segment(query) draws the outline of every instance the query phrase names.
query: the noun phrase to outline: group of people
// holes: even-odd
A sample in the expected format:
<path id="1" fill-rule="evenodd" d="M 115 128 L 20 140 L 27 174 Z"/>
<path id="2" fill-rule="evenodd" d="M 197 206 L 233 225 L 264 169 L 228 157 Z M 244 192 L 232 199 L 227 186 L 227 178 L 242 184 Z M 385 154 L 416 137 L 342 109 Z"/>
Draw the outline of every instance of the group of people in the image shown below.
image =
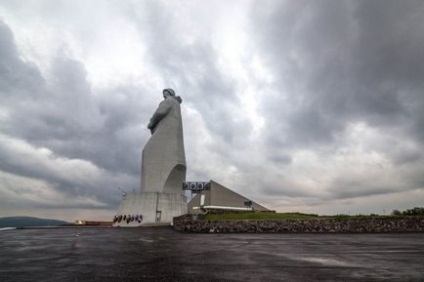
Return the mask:
<path id="1" fill-rule="evenodd" d="M 141 223 L 143 216 L 141 215 L 115 215 L 113 219 L 113 223 L 119 222 L 117 223 L 120 223 L 122 221 L 126 221 L 127 224 L 131 223 L 129 222 L 138 221 L 136 222 Z"/>

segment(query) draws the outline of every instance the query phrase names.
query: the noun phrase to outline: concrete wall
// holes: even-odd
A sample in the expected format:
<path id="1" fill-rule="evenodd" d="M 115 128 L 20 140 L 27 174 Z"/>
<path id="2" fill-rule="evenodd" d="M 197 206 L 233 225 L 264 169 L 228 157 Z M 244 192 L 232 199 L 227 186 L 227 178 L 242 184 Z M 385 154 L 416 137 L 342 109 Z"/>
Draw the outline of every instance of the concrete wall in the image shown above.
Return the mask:
<path id="1" fill-rule="evenodd" d="M 396 217 L 386 218 L 352 219 L 319 219 L 297 220 L 254 220 L 232 221 L 210 221 L 202 220 L 200 215 L 196 221 L 196 216 L 186 215 L 174 219 L 174 229 L 185 232 L 198 233 L 374 233 L 397 232 L 424 232 L 424 217 L 394 218 Z"/>
<path id="2" fill-rule="evenodd" d="M 194 196 L 192 200 L 188 203 L 188 213 L 199 213 L 203 211 L 199 210 L 195 210 L 192 208 L 197 207 L 201 206 L 200 205 L 201 197 L 203 195 L 205 196 L 205 200 L 204 205 L 208 206 L 211 205 L 211 191 L 209 190 L 204 190 Z"/>
<path id="3" fill-rule="evenodd" d="M 157 211 L 161 211 L 161 222 L 172 223 L 173 218 L 187 213 L 187 200 L 185 196 L 177 194 L 160 193 L 158 199 Z"/>
<path id="4" fill-rule="evenodd" d="M 178 194 L 147 192 L 142 193 L 129 193 L 122 197 L 121 203 L 116 216 L 136 216 L 142 215 L 142 219 L 141 222 L 134 220 L 130 222 L 123 220 L 113 223 L 113 227 L 134 227 L 146 225 L 156 225 L 171 224 L 173 218 L 187 213 L 186 197 L 182 195 Z M 158 212 L 160 212 L 160 219 L 158 216 Z"/>

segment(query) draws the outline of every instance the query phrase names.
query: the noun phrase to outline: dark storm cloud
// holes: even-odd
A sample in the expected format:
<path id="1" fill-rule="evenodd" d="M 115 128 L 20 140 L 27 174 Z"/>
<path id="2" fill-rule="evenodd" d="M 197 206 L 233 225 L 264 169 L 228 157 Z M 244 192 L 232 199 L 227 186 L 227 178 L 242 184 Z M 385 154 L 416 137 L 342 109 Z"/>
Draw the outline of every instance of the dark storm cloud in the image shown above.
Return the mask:
<path id="1" fill-rule="evenodd" d="M 40 88 L 44 87 L 44 81 L 35 65 L 23 62 L 19 57 L 19 55 L 13 42 L 13 35 L 9 27 L 0 19 L 0 55 L 1 59 L 0 64 L 0 94 L 4 103 L 8 103 L 10 100 L 17 101 L 30 90 L 34 98 L 38 97 Z"/>
<path id="2" fill-rule="evenodd" d="M 3 107 L 7 108 L 6 122 L 1 125 L 3 133 L 14 138 L 21 138 L 36 147 L 44 147 L 52 151 L 55 157 L 86 160 L 105 170 L 111 175 L 122 173 L 132 175 L 134 182 L 121 183 L 133 187 L 138 187 L 139 161 L 135 156 L 140 155 L 140 145 L 147 136 L 147 130 L 143 134 L 141 121 L 147 120 L 148 113 L 147 107 L 139 97 L 142 89 L 129 86 L 106 90 L 95 94 L 86 79 L 86 72 L 82 64 L 61 54 L 57 55 L 51 69 L 51 78 L 48 85 L 34 64 L 21 60 L 14 44 L 11 30 L 2 22 L 0 28 L 0 51 L 2 59 L 0 66 L 0 92 Z M 117 199 L 112 199 L 98 187 L 116 186 L 120 183 L 97 182 L 71 180 L 55 174 L 44 167 L 33 163 L 31 168 L 24 160 L 4 150 L 1 154 L 1 169 L 10 173 L 32 178 L 45 180 L 60 191 L 76 195 L 95 193 L 103 200 L 116 204 Z"/>
<path id="3" fill-rule="evenodd" d="M 283 145 L 291 147 L 302 147 L 327 146 L 335 142 L 334 138 L 343 131 L 349 122 L 364 122 L 385 131 L 401 127 L 408 138 L 411 134 L 421 137 L 422 130 L 418 131 L 418 126 L 423 121 L 421 108 L 424 104 L 424 95 L 420 94 L 423 88 L 424 66 L 424 53 L 420 50 L 424 43 L 424 37 L 421 31 L 424 26 L 424 19 L 419 15 L 423 13 L 424 4 L 420 1 L 286 1 L 284 2 L 270 2 L 271 8 L 255 10 L 255 25 L 262 54 L 271 68 L 275 71 L 275 88 L 289 96 L 289 100 L 284 94 L 272 100 L 266 100 L 262 106 L 268 122 L 279 134 L 270 133 L 267 137 L 270 144 Z M 275 109 L 285 103 L 291 104 L 279 111 Z M 412 124 L 414 132 L 410 132 Z"/>
<path id="4" fill-rule="evenodd" d="M 267 118 L 267 123 L 278 132 L 284 132 L 286 138 L 273 134 L 268 135 L 270 143 L 288 146 L 317 144 L 331 140 L 333 132 L 341 127 L 340 120 L 332 118 L 334 114 L 343 113 L 350 102 L 340 96 L 349 86 L 345 79 L 348 69 L 343 61 L 345 54 L 349 52 L 349 12 L 343 2 L 335 2 L 330 5 L 320 5 L 316 2 L 306 1 L 294 2 L 283 2 L 265 11 L 262 18 L 260 12 L 255 16 L 256 22 L 252 23 L 258 31 L 259 42 L 263 42 L 260 51 L 273 71 L 276 81 L 274 88 L 278 93 L 277 97 L 270 100 L 264 100 L 263 111 Z"/>

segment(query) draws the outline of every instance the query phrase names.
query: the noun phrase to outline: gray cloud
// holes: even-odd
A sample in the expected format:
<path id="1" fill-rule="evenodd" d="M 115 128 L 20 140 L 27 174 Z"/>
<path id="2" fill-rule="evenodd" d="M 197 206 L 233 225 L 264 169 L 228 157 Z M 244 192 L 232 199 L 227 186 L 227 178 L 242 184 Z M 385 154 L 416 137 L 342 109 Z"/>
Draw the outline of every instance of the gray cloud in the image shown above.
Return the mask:
<path id="1" fill-rule="evenodd" d="M 424 103 L 424 96 L 417 94 L 422 89 L 423 63 L 423 55 L 420 50 L 424 39 L 419 31 L 424 23 L 418 13 L 424 9 L 420 1 L 409 1 L 400 3 L 395 1 L 329 1 L 323 2 L 299 1 L 295 3 L 285 1 L 278 4 L 272 2 L 273 7 L 256 14 L 256 20 L 253 24 L 259 34 L 260 50 L 275 73 L 275 88 L 287 93 L 275 99 L 263 102 L 263 112 L 269 122 L 280 134 L 271 133 L 267 138 L 271 144 L 300 147 L 309 147 L 317 145 L 331 146 L 336 141 L 335 137 L 343 131 L 349 122 L 365 122 L 384 131 L 391 131 L 401 127 L 404 135 L 411 137 L 410 124 L 414 125 L 414 134 L 419 134 L 415 125 L 422 123 L 422 114 L 416 110 Z M 279 106 L 283 109 L 277 112 Z"/>
<path id="2" fill-rule="evenodd" d="M 22 8 L 10 1 L 0 7 L 8 21 L 0 23 L 0 136 L 4 142 L 0 147 L 0 169 L 11 184 L 0 186 L 0 192 L 17 200 L 17 195 L 33 195 L 33 206 L 55 208 L 63 203 L 48 204 L 50 197 L 70 196 L 76 199 L 82 196 L 90 200 L 69 202 L 68 207 L 111 209 L 119 204 L 115 186 L 138 188 L 141 148 L 150 136 L 145 124 L 161 99 L 161 87 L 172 87 L 182 96 L 189 177 L 196 179 L 212 178 L 243 194 L 264 200 L 266 204 L 282 203 L 292 206 L 303 202 L 318 207 L 324 202 L 354 199 L 382 195 L 423 188 L 419 171 L 423 164 L 424 123 L 423 69 L 423 4 L 419 1 L 262 1 L 207 4 L 188 3 L 180 5 L 163 2 L 79 2 L 75 5 L 45 1 L 40 5 L 35 1 Z M 116 77 L 113 84 L 95 73 L 101 73 L 109 60 L 120 61 L 115 55 L 131 63 L 128 77 Z M 43 29 L 26 29 L 30 20 L 57 28 L 40 43 L 33 35 Z M 129 55 L 112 48 L 122 46 L 113 41 L 129 30 L 123 46 L 137 46 Z M 45 195 L 26 182 L 46 188 Z M 32 48 L 47 47 L 44 54 Z M 235 33 L 226 35 L 227 28 Z M 89 14 L 96 7 L 96 15 Z"/>
<path id="3" fill-rule="evenodd" d="M 3 22 L 0 29 L 0 51 L 4 61 L 1 68 L 0 94 L 4 103 L 3 107 L 7 108 L 7 119 L 2 128 L 2 132 L 14 138 L 22 138 L 37 148 L 47 148 L 53 152 L 52 162 L 58 157 L 71 160 L 76 159 L 87 161 L 104 170 L 104 179 L 88 180 L 70 179 L 58 174 L 41 163 L 36 163 L 37 159 L 22 159 L 25 155 L 20 155 L 6 147 L 1 147 L 1 169 L 6 172 L 32 178 L 45 180 L 57 190 L 73 195 L 95 195 L 112 206 L 116 206 L 118 199 L 105 192 L 120 185 L 127 185 L 134 188 L 138 186 L 139 165 L 137 155 L 141 155 L 140 145 L 147 136 L 143 136 L 140 121 L 146 120 L 147 115 L 143 111 L 146 107 L 139 98 L 139 90 L 131 86 L 110 90 L 115 95 L 108 99 L 103 98 L 108 93 L 94 93 L 86 79 L 86 73 L 82 64 L 65 56 L 57 56 L 51 70 L 51 80 L 47 83 L 34 64 L 21 60 L 14 44 L 10 29 Z M 133 177 L 132 182 L 119 183 L 111 177 L 120 173 L 129 174 Z M 84 170 L 83 166 L 79 169 Z"/>

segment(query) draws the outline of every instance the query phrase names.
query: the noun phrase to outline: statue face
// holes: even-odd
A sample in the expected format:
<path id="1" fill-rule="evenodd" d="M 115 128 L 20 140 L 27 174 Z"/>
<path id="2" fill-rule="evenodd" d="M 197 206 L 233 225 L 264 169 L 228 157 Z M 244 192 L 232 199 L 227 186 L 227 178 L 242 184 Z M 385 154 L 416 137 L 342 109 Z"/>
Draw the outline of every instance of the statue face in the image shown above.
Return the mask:
<path id="1" fill-rule="evenodd" d="M 164 91 L 163 96 L 165 98 L 170 97 L 168 96 L 172 96 L 171 92 L 170 94 L 169 91 Z"/>

